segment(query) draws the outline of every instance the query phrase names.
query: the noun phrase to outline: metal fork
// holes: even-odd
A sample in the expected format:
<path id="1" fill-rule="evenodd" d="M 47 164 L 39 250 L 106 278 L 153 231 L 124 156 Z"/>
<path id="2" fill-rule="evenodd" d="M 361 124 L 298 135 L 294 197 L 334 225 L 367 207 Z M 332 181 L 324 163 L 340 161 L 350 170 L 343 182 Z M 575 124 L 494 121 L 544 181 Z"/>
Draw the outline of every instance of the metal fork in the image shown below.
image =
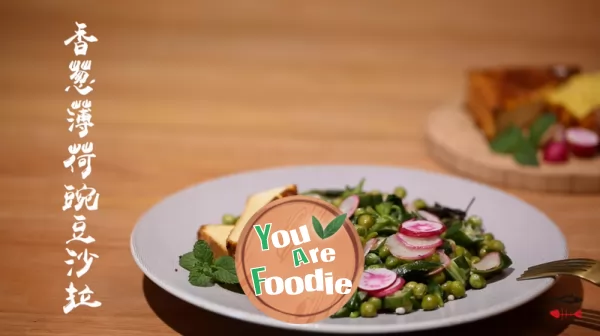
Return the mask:
<path id="1" fill-rule="evenodd" d="M 524 280 L 561 275 L 568 275 L 575 276 L 588 281 L 600 287 L 600 262 L 592 259 L 578 258 L 580 259 L 567 259 L 550 262 L 530 267 L 516 280 Z"/>

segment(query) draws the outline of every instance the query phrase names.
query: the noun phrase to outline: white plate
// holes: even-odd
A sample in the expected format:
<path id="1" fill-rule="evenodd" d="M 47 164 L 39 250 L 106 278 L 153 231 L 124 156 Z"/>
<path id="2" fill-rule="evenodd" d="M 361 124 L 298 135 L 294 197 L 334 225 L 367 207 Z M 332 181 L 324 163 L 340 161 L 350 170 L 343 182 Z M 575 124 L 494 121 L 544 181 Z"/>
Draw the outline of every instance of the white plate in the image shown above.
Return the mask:
<path id="1" fill-rule="evenodd" d="M 566 241 L 557 226 L 541 212 L 517 198 L 478 183 L 434 173 L 389 167 L 367 166 L 301 166 L 250 172 L 217 179 L 191 187 L 167 198 L 147 212 L 138 222 L 131 235 L 131 248 L 134 259 L 143 272 L 158 285 L 178 298 L 210 311 L 233 318 L 273 327 L 306 331 L 337 333 L 374 333 L 403 332 L 444 327 L 477 320 L 501 313 L 528 302 L 548 289 L 553 283 L 552 278 L 517 282 L 516 278 L 529 266 L 567 257 Z M 449 207 L 465 208 L 473 196 L 477 198 L 469 213 L 481 215 L 487 229 L 505 243 L 509 255 L 513 261 L 513 271 L 504 279 L 491 283 L 483 290 L 469 291 L 466 298 L 450 302 L 442 308 L 431 312 L 420 311 L 405 315 L 381 315 L 372 319 L 328 319 L 319 323 L 304 325 L 288 324 L 269 318 L 255 308 L 245 296 L 228 291 L 219 287 L 201 288 L 190 285 L 187 280 L 187 270 L 174 271 L 178 266 L 178 256 L 190 251 L 196 239 L 197 230 L 201 224 L 219 223 L 223 213 L 240 213 L 249 194 L 294 182 L 301 191 L 313 188 L 340 188 L 346 185 L 355 185 L 362 177 L 366 178 L 365 188 L 391 192 L 397 186 L 404 186 L 408 191 L 408 199 L 422 198 L 429 202 L 437 201 Z"/>

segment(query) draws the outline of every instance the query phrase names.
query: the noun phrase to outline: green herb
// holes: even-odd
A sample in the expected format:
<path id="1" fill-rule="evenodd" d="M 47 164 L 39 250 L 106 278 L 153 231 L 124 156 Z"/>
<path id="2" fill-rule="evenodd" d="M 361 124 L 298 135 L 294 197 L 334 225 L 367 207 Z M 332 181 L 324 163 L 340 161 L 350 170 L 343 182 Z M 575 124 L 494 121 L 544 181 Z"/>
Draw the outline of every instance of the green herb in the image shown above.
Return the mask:
<path id="1" fill-rule="evenodd" d="M 490 143 L 490 146 L 492 150 L 498 153 L 509 154 L 513 153 L 514 151 L 525 139 L 521 130 L 521 129 L 516 126 L 512 125 L 507 128 L 496 136 Z"/>
<path id="2" fill-rule="evenodd" d="M 188 279 L 189 283 L 195 286 L 204 287 L 210 287 L 216 282 L 226 284 L 235 284 L 239 283 L 236 273 L 235 263 L 232 257 L 228 256 L 223 256 L 215 260 L 212 252 L 208 244 L 204 240 L 199 240 L 194 244 L 193 251 L 180 256 L 179 265 L 190 272 Z"/>
<path id="3" fill-rule="evenodd" d="M 179 265 L 183 268 L 189 271 L 190 271 L 196 267 L 199 263 L 199 262 L 195 257 L 193 252 L 188 252 L 181 257 L 179 261 Z"/>
<path id="4" fill-rule="evenodd" d="M 529 141 L 533 144 L 535 148 L 539 147 L 541 139 L 548 129 L 557 122 L 557 118 L 554 114 L 546 113 L 537 118 L 529 128 Z"/>
<path id="5" fill-rule="evenodd" d="M 529 166 L 539 166 L 539 162 L 537 156 L 537 148 L 531 142 L 527 141 L 522 141 L 518 146 L 513 155 L 516 162 L 522 165 Z"/>
<path id="6" fill-rule="evenodd" d="M 326 239 L 332 236 L 341 228 L 343 224 L 346 219 L 347 215 L 345 212 L 344 214 L 340 215 L 335 218 L 323 229 L 321 224 L 317 218 L 313 216 L 312 219 L 313 227 L 317 235 L 322 239 Z"/>
<path id="7" fill-rule="evenodd" d="M 234 259 L 228 256 L 224 256 L 215 260 L 213 267 L 214 275 L 214 279 L 218 282 L 228 284 L 235 284 L 239 282 L 236 273 L 236 269 Z"/>

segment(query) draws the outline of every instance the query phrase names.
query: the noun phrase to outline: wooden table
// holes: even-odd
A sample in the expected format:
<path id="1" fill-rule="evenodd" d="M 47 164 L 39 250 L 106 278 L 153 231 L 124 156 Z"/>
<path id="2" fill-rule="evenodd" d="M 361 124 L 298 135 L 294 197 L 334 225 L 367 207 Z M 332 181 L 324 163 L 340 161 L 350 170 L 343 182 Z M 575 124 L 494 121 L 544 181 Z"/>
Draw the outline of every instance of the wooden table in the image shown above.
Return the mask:
<path id="1" fill-rule="evenodd" d="M 329 163 L 365 163 L 415 167 L 432 171 L 445 171 L 429 159 L 424 147 L 422 127 L 427 111 L 463 94 L 465 68 L 500 63 L 577 62 L 590 69 L 600 68 L 599 1 L 476 1 L 311 1 L 206 1 L 155 2 L 145 1 L 4 1 L 0 6 L 1 65 L 0 226 L 0 335 L 189 335 L 229 329 L 232 335 L 250 331 L 273 333 L 277 332 L 216 316 L 177 300 L 147 280 L 133 262 L 129 250 L 129 235 L 138 217 L 162 198 L 187 186 L 230 173 L 282 165 Z M 78 307 L 66 316 L 63 312 L 68 284 L 65 243 L 72 235 L 72 212 L 62 212 L 64 185 L 81 183 L 81 177 L 63 167 L 68 145 L 78 141 L 77 135 L 68 131 L 66 108 L 78 94 L 63 91 L 70 84 L 68 64 L 74 57 L 73 48 L 62 45 L 75 29 L 75 21 L 86 23 L 99 42 L 90 44 L 87 57 L 94 61 L 90 75 L 97 80 L 90 95 L 94 125 L 86 139 L 94 142 L 93 172 L 84 182 L 101 194 L 98 211 L 87 212 L 87 230 L 97 241 L 88 247 L 99 256 L 86 276 L 74 282 L 80 290 L 86 283 L 103 305 L 98 308 Z M 560 307 L 553 299 L 562 293 L 584 296 L 583 307 L 600 311 L 600 289 L 565 278 L 545 296 L 502 316 L 446 331 L 451 334 L 490 334 L 523 329 L 522 335 L 591 335 L 598 332 L 549 317 L 548 310 Z M 573 257 L 600 258 L 600 196 L 568 196 L 509 191 L 545 211 L 565 232 Z M 561 307 L 573 312 L 578 307 Z"/>

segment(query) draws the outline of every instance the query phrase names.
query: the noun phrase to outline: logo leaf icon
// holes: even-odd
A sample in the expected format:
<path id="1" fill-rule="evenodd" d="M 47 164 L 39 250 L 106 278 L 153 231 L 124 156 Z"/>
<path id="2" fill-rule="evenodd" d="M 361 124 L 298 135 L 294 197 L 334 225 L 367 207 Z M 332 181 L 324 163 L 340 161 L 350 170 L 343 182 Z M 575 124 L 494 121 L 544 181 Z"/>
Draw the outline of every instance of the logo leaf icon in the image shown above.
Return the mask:
<path id="1" fill-rule="evenodd" d="M 324 239 L 324 231 L 322 226 L 318 219 L 316 217 L 312 216 L 312 221 L 313 227 L 317 235 L 322 239 Z"/>
<path id="2" fill-rule="evenodd" d="M 346 213 L 342 213 L 344 214 L 338 216 L 331 221 L 326 227 L 323 234 L 322 239 L 326 239 L 332 236 L 341 228 L 343 224 L 346 219 L 347 215 Z"/>

